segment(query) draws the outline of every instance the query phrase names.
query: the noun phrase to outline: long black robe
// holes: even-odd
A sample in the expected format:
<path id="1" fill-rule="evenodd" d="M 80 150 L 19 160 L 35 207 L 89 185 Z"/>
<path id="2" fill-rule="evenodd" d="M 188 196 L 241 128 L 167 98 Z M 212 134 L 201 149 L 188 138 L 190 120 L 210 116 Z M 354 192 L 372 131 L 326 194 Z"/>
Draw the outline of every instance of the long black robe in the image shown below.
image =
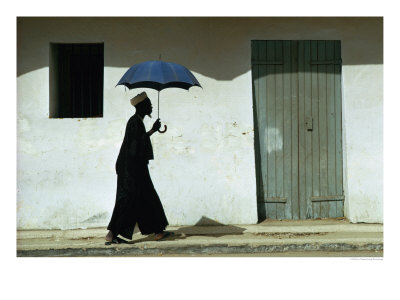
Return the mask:
<path id="1" fill-rule="evenodd" d="M 111 220 L 107 228 L 113 232 L 114 236 L 120 235 L 128 239 L 132 239 L 135 224 L 137 223 L 142 234 L 160 233 L 167 227 L 168 223 L 164 210 L 158 195 L 154 188 L 148 169 L 148 161 L 154 158 L 150 138 L 147 134 L 143 122 L 136 113 L 129 120 L 127 124 L 124 139 L 116 163 L 116 172 L 118 176 L 116 200 Z"/>

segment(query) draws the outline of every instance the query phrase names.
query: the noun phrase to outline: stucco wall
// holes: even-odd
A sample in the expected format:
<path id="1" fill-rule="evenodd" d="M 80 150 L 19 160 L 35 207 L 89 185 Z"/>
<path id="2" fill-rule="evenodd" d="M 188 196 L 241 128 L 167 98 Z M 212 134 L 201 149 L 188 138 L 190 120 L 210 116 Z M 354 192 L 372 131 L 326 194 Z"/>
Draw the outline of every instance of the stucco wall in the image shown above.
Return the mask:
<path id="1" fill-rule="evenodd" d="M 383 66 L 379 65 L 343 66 L 343 83 L 344 87 L 343 94 L 343 114 L 344 148 L 344 173 L 345 197 L 349 201 L 345 201 L 345 215 L 353 222 L 362 222 L 379 223 L 383 222 Z"/>
<path id="2" fill-rule="evenodd" d="M 115 85 L 128 67 L 138 62 L 157 59 L 161 53 L 163 60 L 181 63 L 193 71 L 204 88 L 192 88 L 189 92 L 177 89 L 167 89 L 160 93 L 161 119 L 169 126 L 166 135 L 154 134 L 152 140 L 156 159 L 150 163 L 150 172 L 165 209 L 170 224 L 194 224 L 204 216 L 226 224 L 256 223 L 257 219 L 252 96 L 251 83 L 251 57 L 250 40 L 256 39 L 342 39 L 343 75 L 343 108 L 346 214 L 353 222 L 382 222 L 383 197 L 382 192 L 382 84 L 382 19 L 376 18 L 343 19 L 299 18 L 72 18 L 19 18 L 17 28 L 18 164 L 17 223 L 19 228 L 74 228 L 107 225 L 115 201 L 116 179 L 114 165 L 124 133 L 126 122 L 134 112 L 128 100 L 143 89 L 128 91 Z M 104 42 L 105 63 L 104 78 L 104 117 L 92 119 L 48 119 L 49 93 L 49 42 Z M 157 91 L 144 89 L 153 101 L 153 120 L 145 120 L 148 129 L 157 113 Z"/>

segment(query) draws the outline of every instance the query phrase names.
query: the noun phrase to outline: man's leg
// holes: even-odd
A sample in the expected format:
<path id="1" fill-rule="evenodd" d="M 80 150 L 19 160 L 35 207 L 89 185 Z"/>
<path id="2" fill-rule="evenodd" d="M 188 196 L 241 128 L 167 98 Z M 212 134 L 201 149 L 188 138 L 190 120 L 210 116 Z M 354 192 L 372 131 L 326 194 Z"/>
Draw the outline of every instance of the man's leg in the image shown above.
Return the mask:
<path id="1" fill-rule="evenodd" d="M 129 198 L 128 189 L 128 178 L 124 177 L 118 176 L 117 181 L 117 188 L 116 199 L 115 204 L 110 222 L 107 228 L 109 230 L 105 238 L 106 242 L 110 242 L 114 239 L 117 238 L 118 234 L 121 234 L 121 230 L 126 226 L 126 218 L 130 216 L 126 214 L 130 213 L 129 212 L 129 205 L 128 200 L 129 202 L 128 196 Z"/>

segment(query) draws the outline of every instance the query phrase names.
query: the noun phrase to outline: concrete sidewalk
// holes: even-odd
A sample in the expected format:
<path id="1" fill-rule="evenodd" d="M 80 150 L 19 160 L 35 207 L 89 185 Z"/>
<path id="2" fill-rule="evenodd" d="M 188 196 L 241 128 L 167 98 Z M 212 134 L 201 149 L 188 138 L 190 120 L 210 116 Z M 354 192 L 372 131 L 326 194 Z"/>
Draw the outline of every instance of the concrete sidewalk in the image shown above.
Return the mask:
<path id="1" fill-rule="evenodd" d="M 254 225 L 185 226 L 170 226 L 166 229 L 176 234 L 162 241 L 154 241 L 154 236 L 144 236 L 139 233 L 134 233 L 131 243 L 106 246 L 104 239 L 107 230 L 103 228 L 67 230 L 17 230 L 17 257 L 23 257 L 42 256 L 40 257 L 61 256 L 75 257 L 80 256 L 345 256 L 361 256 L 365 257 L 374 256 L 383 257 L 383 224 L 353 224 L 345 220 L 328 219 L 326 220 L 306 220 L 296 221 L 286 220 L 280 221 L 270 220 Z"/>

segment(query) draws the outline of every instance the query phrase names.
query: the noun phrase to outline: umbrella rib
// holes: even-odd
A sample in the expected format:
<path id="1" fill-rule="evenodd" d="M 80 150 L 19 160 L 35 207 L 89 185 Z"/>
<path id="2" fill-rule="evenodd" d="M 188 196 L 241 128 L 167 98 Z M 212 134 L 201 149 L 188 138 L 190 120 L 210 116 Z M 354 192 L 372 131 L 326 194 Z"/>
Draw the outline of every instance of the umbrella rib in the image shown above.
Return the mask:
<path id="1" fill-rule="evenodd" d="M 179 81 L 179 77 L 177 73 L 176 72 L 175 68 L 172 68 L 172 70 L 176 79 L 176 81 Z"/>
<path id="2" fill-rule="evenodd" d="M 147 81 L 152 81 L 150 80 L 151 78 L 151 71 L 153 67 L 154 63 L 155 62 L 151 62 L 149 67 L 148 70 L 147 75 L 146 77 Z"/>

